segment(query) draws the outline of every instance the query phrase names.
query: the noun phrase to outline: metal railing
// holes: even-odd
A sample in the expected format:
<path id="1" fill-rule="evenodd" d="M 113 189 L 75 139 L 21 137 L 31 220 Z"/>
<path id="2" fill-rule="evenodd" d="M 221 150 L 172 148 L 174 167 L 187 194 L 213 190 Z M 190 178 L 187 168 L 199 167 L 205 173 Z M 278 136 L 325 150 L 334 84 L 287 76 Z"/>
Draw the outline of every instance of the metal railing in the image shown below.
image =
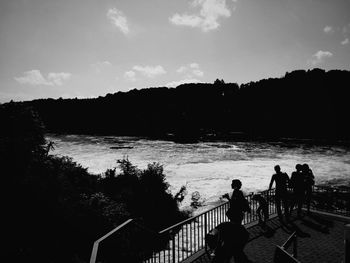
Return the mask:
<path id="1" fill-rule="evenodd" d="M 152 257 L 143 261 L 146 263 L 178 263 L 188 258 L 205 247 L 205 235 L 211 230 L 220 224 L 229 221 L 225 214 L 230 205 L 228 201 L 207 211 L 190 218 L 170 227 L 159 232 L 159 234 L 169 237 L 166 249 L 153 253 Z M 246 198 L 251 208 L 251 212 L 244 215 L 243 224 L 248 224 L 258 220 L 258 215 L 256 211 L 258 207 L 257 202 L 251 198 L 253 198 L 254 193 L 250 193 Z M 274 193 L 274 189 L 263 191 L 258 193 L 266 199 L 269 205 L 269 215 L 276 213 L 275 203 L 273 201 Z"/>
<path id="2" fill-rule="evenodd" d="M 313 189 L 310 208 L 315 210 L 333 213 L 345 216 L 350 216 L 350 188 L 344 188 L 324 186 L 319 186 L 315 185 Z"/>
<path id="3" fill-rule="evenodd" d="M 111 236 L 115 233 L 122 229 L 133 221 L 133 219 L 129 219 L 111 231 L 106 234 L 105 235 L 94 242 L 92 253 L 90 259 L 90 263 L 95 263 L 98 257 L 98 252 L 102 253 L 101 252 L 101 248 L 99 252 L 100 243 L 102 246 L 103 241 L 107 240 L 107 238 Z"/>
<path id="4" fill-rule="evenodd" d="M 161 241 L 156 252 L 140 252 L 142 244 L 132 245 L 134 253 L 139 253 L 138 258 L 143 258 L 142 262 L 149 263 L 178 263 L 190 257 L 199 251 L 205 248 L 205 235 L 210 231 L 220 224 L 229 221 L 225 214 L 231 204 L 227 201 L 209 210 L 176 224 L 157 233 Z M 348 216 L 350 216 L 350 190 L 337 188 L 318 186 L 314 186 L 312 196 L 311 209 L 330 212 Z M 115 236 L 126 234 L 130 236 L 133 228 L 131 227 L 136 222 L 127 220 L 127 222 L 107 234 L 102 238 L 95 242 L 92 257 L 91 263 L 96 262 L 97 252 L 102 241 L 107 244 L 116 244 Z M 251 212 L 244 215 L 243 224 L 247 224 L 252 223 L 258 220 L 258 216 L 257 212 L 258 204 L 253 198 L 254 193 L 250 193 L 246 198 L 251 208 Z M 258 192 L 268 202 L 268 212 L 269 216 L 277 213 L 274 200 L 275 189 Z M 112 247 L 113 254 L 119 250 Z M 125 236 L 119 239 L 120 240 L 125 240 Z M 149 246 L 153 244 L 146 241 Z M 99 255 L 105 253 L 98 251 Z M 134 234 L 137 238 L 140 234 Z M 132 240 L 127 237 L 126 240 Z M 106 240 L 108 236 L 108 243 Z"/>
<path id="5" fill-rule="evenodd" d="M 90 263 L 103 262 L 140 262 L 145 258 L 149 258 L 158 244 L 160 244 L 159 233 L 147 228 L 141 223 L 139 223 L 137 219 L 129 219 L 94 242 L 94 243 L 90 259 Z"/>
<path id="6" fill-rule="evenodd" d="M 277 244 L 274 257 L 274 262 L 278 263 L 283 262 L 291 262 L 300 263 L 297 259 L 297 235 L 295 231 L 282 246 L 278 246 Z M 292 243 L 293 245 L 293 250 L 292 254 L 288 253 L 287 250 L 290 246 Z"/>

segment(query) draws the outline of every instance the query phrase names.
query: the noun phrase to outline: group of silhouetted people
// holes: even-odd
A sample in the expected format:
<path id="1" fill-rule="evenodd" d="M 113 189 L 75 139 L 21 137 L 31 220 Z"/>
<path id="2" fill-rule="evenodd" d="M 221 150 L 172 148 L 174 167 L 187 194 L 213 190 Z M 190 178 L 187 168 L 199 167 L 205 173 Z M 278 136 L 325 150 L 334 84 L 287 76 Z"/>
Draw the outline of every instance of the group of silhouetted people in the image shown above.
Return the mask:
<path id="1" fill-rule="evenodd" d="M 294 207 L 297 206 L 297 216 L 300 217 L 303 204 L 306 203 L 308 213 L 310 210 L 312 188 L 314 184 L 314 176 L 312 171 L 307 164 L 297 164 L 295 168 L 296 170 L 292 172 L 290 179 L 286 173 L 281 171 L 281 169 L 279 165 L 274 166 L 275 174 L 273 174 L 269 185 L 269 189 L 273 188 L 272 187 L 273 183 L 275 183 L 275 202 L 277 213 L 280 219 L 282 219 L 282 208 L 283 206 L 285 218 L 289 221 L 289 217 Z M 288 191 L 291 190 L 292 194 Z"/>
<path id="2" fill-rule="evenodd" d="M 207 234 L 206 239 L 207 244 L 210 248 L 215 250 L 215 255 L 213 259 L 214 263 L 225 262 L 229 263 L 232 256 L 235 263 L 245 262 L 250 262 L 244 252 L 244 248 L 248 241 L 249 233 L 242 224 L 244 217 L 244 213 L 252 211 L 247 200 L 244 196 L 241 190 L 242 184 L 240 180 L 234 179 L 231 184 L 233 191 L 231 196 L 228 194 L 221 196 L 228 199 L 230 206 L 226 213 L 230 222 L 223 222 Z M 314 176 L 312 171 L 307 164 L 297 164 L 290 178 L 287 173 L 283 172 L 278 164 L 274 168 L 275 172 L 272 176 L 269 186 L 270 191 L 275 182 L 275 203 L 278 216 L 281 221 L 283 208 L 286 220 L 289 220 L 290 215 L 295 206 L 297 206 L 297 214 L 300 218 L 303 204 L 306 203 L 307 211 L 310 212 L 310 206 L 312 190 L 314 183 Z M 265 228 L 269 215 L 269 206 L 268 201 L 260 194 L 255 194 L 251 199 L 256 201 L 259 205 L 256 211 L 259 219 L 259 225 Z"/>

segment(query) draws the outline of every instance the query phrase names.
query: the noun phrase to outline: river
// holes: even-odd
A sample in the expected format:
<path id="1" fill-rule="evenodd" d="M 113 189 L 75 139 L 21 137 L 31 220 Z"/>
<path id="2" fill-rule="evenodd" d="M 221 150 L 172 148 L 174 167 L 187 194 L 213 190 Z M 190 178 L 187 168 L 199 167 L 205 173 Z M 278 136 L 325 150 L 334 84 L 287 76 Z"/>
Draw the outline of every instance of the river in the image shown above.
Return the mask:
<path id="1" fill-rule="evenodd" d="M 163 165 L 167 181 L 170 185 L 170 190 L 174 193 L 179 190 L 181 186 L 186 185 L 188 194 L 183 202 L 182 206 L 187 206 L 190 202 L 191 194 L 196 191 L 200 193 L 202 200 L 209 205 L 217 202 L 224 193 L 231 192 L 230 185 L 232 179 L 237 178 L 243 182 L 242 190 L 246 193 L 267 189 L 273 170 L 274 165 L 279 164 L 283 170 L 290 175 L 297 163 L 308 163 L 315 176 L 316 184 L 328 183 L 350 185 L 350 148 L 343 146 L 324 146 L 310 144 L 309 142 L 302 143 L 292 142 L 203 142 L 191 144 L 182 144 L 160 140 L 150 140 L 145 138 L 77 135 L 49 135 L 48 139 L 54 142 L 54 149 L 51 154 L 70 156 L 75 161 L 88 169 L 92 173 L 101 174 L 109 168 L 113 168 L 117 166 L 116 160 L 127 157 L 132 163 L 140 168 L 145 168 L 149 163 L 158 162 Z"/>

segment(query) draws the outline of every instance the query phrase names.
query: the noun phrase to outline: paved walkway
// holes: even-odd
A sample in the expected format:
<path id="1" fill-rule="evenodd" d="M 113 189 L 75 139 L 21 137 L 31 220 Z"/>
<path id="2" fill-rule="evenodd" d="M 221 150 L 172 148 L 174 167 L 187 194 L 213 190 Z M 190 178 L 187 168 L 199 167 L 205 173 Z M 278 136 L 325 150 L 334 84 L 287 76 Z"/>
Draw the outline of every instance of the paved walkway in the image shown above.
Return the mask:
<path id="1" fill-rule="evenodd" d="M 249 228 L 250 236 L 250 240 L 245 248 L 245 252 L 250 260 L 255 263 L 273 262 L 276 245 L 282 245 L 295 230 L 297 233 L 297 244 L 298 260 L 303 263 L 343 262 L 344 252 L 344 227 L 346 223 L 344 220 L 337 219 L 314 213 L 310 215 L 305 216 L 301 219 L 297 219 L 294 215 L 290 223 L 282 222 L 276 217 L 269 221 L 267 230 L 263 230 L 261 227 L 256 225 Z M 192 262 L 201 263 L 206 263 L 210 262 L 209 256 L 205 254 Z M 292 246 L 287 250 L 291 253 Z"/>

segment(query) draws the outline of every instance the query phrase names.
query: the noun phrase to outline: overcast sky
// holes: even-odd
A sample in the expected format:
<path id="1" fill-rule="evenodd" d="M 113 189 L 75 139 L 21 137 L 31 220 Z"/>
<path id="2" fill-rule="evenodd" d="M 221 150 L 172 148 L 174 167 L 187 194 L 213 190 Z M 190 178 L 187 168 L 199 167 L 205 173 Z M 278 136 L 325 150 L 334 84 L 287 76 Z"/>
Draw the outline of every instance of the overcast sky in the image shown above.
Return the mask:
<path id="1" fill-rule="evenodd" d="M 94 97 L 116 92 L 150 87 L 173 86 L 186 82 L 213 82 L 217 77 L 228 82 L 244 83 L 270 77 L 281 77 L 288 71 L 318 67 L 326 69 L 350 69 L 350 0 L 113 0 L 0 0 L 0 102 L 52 97 Z"/>

